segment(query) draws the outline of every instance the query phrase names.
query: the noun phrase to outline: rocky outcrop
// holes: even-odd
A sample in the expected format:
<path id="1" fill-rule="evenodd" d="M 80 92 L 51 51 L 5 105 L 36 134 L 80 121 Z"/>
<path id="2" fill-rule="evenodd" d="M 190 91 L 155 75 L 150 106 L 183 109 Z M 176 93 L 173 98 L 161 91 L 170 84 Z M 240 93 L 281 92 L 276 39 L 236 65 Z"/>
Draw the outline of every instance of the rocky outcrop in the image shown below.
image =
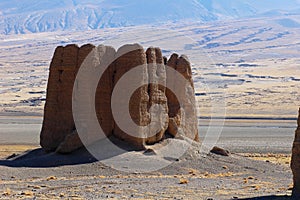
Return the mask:
<path id="1" fill-rule="evenodd" d="M 166 93 L 166 89 L 161 85 L 166 85 L 166 78 L 167 80 L 165 68 L 164 61 L 161 50 L 158 48 L 154 48 L 150 47 L 146 52 L 148 68 L 148 74 L 149 80 L 148 91 L 149 99 L 148 108 L 153 108 L 148 112 L 150 112 L 150 116 L 156 116 L 151 118 L 151 122 L 153 126 L 151 126 L 149 134 L 151 134 L 151 132 L 155 132 L 157 134 L 153 135 L 149 135 L 146 141 L 147 144 L 153 144 L 163 139 L 164 134 L 168 127 L 169 120 L 168 113 L 168 107 Z M 155 115 L 154 113 L 159 113 Z"/>
<path id="2" fill-rule="evenodd" d="M 72 95 L 73 87 L 77 72 L 81 64 L 85 58 L 90 52 L 94 47 L 93 45 L 85 45 L 80 48 L 76 45 L 69 45 L 65 47 L 57 47 L 54 54 L 52 61 L 50 65 L 50 72 L 48 81 L 47 92 L 47 99 L 44 110 L 44 117 L 43 124 L 40 136 L 40 144 L 45 150 L 50 151 L 56 150 L 59 145 L 64 141 L 67 135 L 72 134 L 75 130 L 75 126 L 72 113 Z"/>
<path id="3" fill-rule="evenodd" d="M 87 45 L 80 47 L 73 45 L 69 45 L 65 47 L 57 47 L 54 54 L 50 67 L 49 79 L 47 89 L 47 98 L 44 111 L 44 119 L 40 139 L 41 146 L 47 151 L 57 151 L 63 153 L 68 153 L 73 151 L 78 148 L 82 147 L 82 143 L 77 133 L 72 113 L 72 96 L 75 79 L 78 71 L 81 65 L 89 53 L 96 48 L 100 52 L 110 52 L 102 55 L 112 57 L 113 62 L 110 63 L 108 68 L 103 73 L 97 86 L 95 98 L 95 109 L 100 126 L 107 137 L 114 137 L 123 140 L 139 149 L 145 148 L 145 145 L 150 145 L 159 142 L 169 135 L 174 137 L 181 136 L 186 136 L 194 140 L 198 141 L 198 129 L 195 101 L 194 89 L 191 70 L 191 66 L 186 56 L 180 56 L 173 54 L 169 60 L 163 57 L 160 49 L 151 47 L 145 51 L 142 46 L 136 44 L 132 45 L 125 45 L 116 51 L 111 47 Z M 139 66 L 141 71 L 133 79 L 141 86 L 134 91 L 130 98 L 128 107 L 131 119 L 137 126 L 128 133 L 122 129 L 114 119 L 111 107 L 112 95 L 114 89 L 122 77 L 137 66 Z M 184 86 L 181 90 L 179 98 L 165 87 L 166 83 L 176 85 L 176 80 L 172 79 L 172 74 L 166 72 L 166 68 L 165 64 L 178 72 L 187 80 Z M 116 100 L 118 105 L 126 105 L 126 99 L 120 98 Z M 118 96 L 122 97 L 127 95 L 128 91 L 122 90 Z M 100 64 L 103 57 L 99 57 Z M 179 105 L 178 98 L 182 101 Z M 149 125 L 149 128 L 142 128 Z"/>
<path id="4" fill-rule="evenodd" d="M 141 87 L 136 90 L 133 94 L 131 98 L 128 106 L 130 114 L 132 119 L 136 125 L 144 126 L 148 124 L 150 119 L 147 109 L 149 98 L 148 90 L 147 85 L 143 84 L 148 80 L 147 65 L 146 53 L 140 45 L 123 45 L 117 52 L 116 57 L 115 64 L 114 87 L 118 82 L 127 72 L 136 67 L 139 66 L 142 68 L 141 72 L 138 77 L 135 77 Z M 140 149 L 143 149 L 145 141 L 146 133 L 142 130 L 137 127 L 132 127 L 132 133 L 126 133 L 115 123 L 113 134 L 116 137 L 120 139 L 128 142 Z M 127 105 L 126 99 L 121 98 L 117 100 L 116 104 L 123 105 Z M 127 91 L 123 89 L 119 95 L 121 97 L 126 96 Z"/>
<path id="5" fill-rule="evenodd" d="M 210 152 L 214 154 L 220 155 L 223 156 L 230 156 L 230 152 L 228 150 L 220 148 L 221 147 L 214 146 L 211 150 Z"/>
<path id="6" fill-rule="evenodd" d="M 168 100 L 169 116 L 170 117 L 169 122 L 168 131 L 172 136 L 176 136 L 178 134 L 182 134 L 199 142 L 198 132 L 198 128 L 197 119 L 195 116 L 197 116 L 196 109 L 195 95 L 193 81 L 192 76 L 191 65 L 188 59 L 185 55 L 179 57 L 177 54 L 173 54 L 167 62 L 167 66 L 171 67 L 181 74 L 188 82 L 184 83 L 185 87 L 181 88 L 182 91 L 178 91 L 180 96 L 176 96 L 173 92 L 167 89 L 166 94 Z M 175 73 L 174 71 L 170 71 L 171 74 L 167 74 L 168 79 L 166 80 L 169 81 L 168 85 L 177 85 L 176 79 L 172 79 L 171 77 L 176 77 L 171 73 Z M 178 99 L 181 99 L 181 106 L 179 103 Z M 185 119 L 184 123 L 179 119 Z"/>
<path id="7" fill-rule="evenodd" d="M 298 126 L 295 133 L 295 139 L 293 145 L 292 154 L 291 169 L 292 167 L 294 186 L 293 191 L 293 195 L 294 199 L 300 199 L 300 108 L 299 110 L 299 115 L 297 123 Z"/>

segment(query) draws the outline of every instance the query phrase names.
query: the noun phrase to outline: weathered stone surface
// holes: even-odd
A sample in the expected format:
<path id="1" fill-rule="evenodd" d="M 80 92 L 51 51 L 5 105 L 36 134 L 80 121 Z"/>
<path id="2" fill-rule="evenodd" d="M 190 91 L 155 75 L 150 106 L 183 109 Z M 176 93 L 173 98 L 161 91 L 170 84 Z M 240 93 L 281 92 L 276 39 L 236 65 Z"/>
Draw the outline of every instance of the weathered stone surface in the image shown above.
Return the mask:
<path id="1" fill-rule="evenodd" d="M 111 47 L 103 46 L 101 47 L 105 48 L 106 53 L 105 57 L 111 57 L 109 58 L 102 59 L 108 62 L 109 62 L 103 65 L 111 65 L 105 70 L 101 77 L 96 91 L 95 102 L 95 107 L 98 120 L 102 129 L 106 136 L 108 136 L 112 135 L 114 127 L 114 122 L 111 109 L 111 96 L 113 89 L 114 80 L 113 78 L 115 71 L 115 67 L 114 63 L 109 64 L 111 60 L 112 61 L 113 61 L 116 54 L 116 50 Z"/>
<path id="2" fill-rule="evenodd" d="M 98 99 L 94 102 L 95 106 L 91 105 L 86 105 L 85 108 L 89 110 L 96 109 L 96 114 L 100 125 L 102 129 L 106 136 L 110 136 L 112 133 L 113 127 L 112 112 L 111 114 L 110 100 L 112 89 L 112 78 L 113 67 L 108 67 L 106 71 L 102 75 L 96 90 L 95 99 Z M 86 57 L 94 50 L 93 53 L 96 58 L 101 58 L 105 57 L 100 64 L 99 62 L 92 63 L 89 62 L 84 65 L 89 65 L 86 72 L 93 75 L 93 71 L 101 71 L 95 68 L 103 68 L 110 64 L 113 61 L 116 51 L 111 47 L 101 45 L 96 48 L 92 45 L 88 44 L 83 46 L 79 49 L 77 71 L 82 64 Z M 77 131 L 73 131 L 73 132 L 67 135 L 64 140 L 59 146 L 55 151 L 61 153 L 66 153 L 71 152 L 83 146 L 78 134 Z M 86 141 L 86 143 L 92 142 L 100 136 L 93 131 L 90 131 L 85 137 L 92 141 Z M 91 86 L 86 83 L 81 83 L 85 80 L 80 80 L 75 84 L 87 84 L 85 87 L 90 90 Z M 88 127 L 92 130 L 93 127 Z"/>
<path id="3" fill-rule="evenodd" d="M 212 150 L 209 152 L 219 155 L 226 156 L 230 156 L 230 152 L 229 151 L 216 146 L 214 146 Z"/>
<path id="4" fill-rule="evenodd" d="M 56 152 L 61 153 L 69 153 L 75 151 L 77 149 L 82 147 L 83 145 L 78 134 L 76 130 L 73 131 L 73 132 L 65 136 L 65 139 L 61 142 L 59 146 L 57 147 Z"/>
<path id="5" fill-rule="evenodd" d="M 181 114 L 180 113 L 180 109 L 175 117 L 171 117 L 169 118 L 169 122 L 167 130 L 170 135 L 174 137 L 180 136 L 179 135 L 178 133 L 180 132 L 179 128 L 180 124 L 180 118 Z"/>
<path id="6" fill-rule="evenodd" d="M 153 109 L 149 110 L 151 118 L 151 123 L 150 132 L 146 141 L 147 144 L 153 144 L 163 139 L 164 134 L 168 127 L 168 123 L 169 119 L 168 114 L 168 106 L 167 102 L 166 91 L 164 85 L 166 85 L 166 72 L 164 62 L 160 48 L 151 47 L 146 50 L 148 69 L 149 84 L 148 87 L 149 103 L 148 107 Z M 153 133 L 157 133 L 156 134 L 152 136 Z"/>
<path id="7" fill-rule="evenodd" d="M 146 54 L 142 46 L 135 44 L 133 45 L 125 45 L 119 48 L 116 55 L 115 65 L 114 82 L 114 87 L 118 82 L 122 76 L 135 67 L 140 66 L 141 72 L 139 75 L 138 80 L 142 86 L 134 92 L 130 100 L 128 107 L 132 120 L 139 126 L 145 126 L 149 124 L 150 119 L 148 111 L 148 104 L 149 100 L 148 91 L 148 86 L 143 84 L 148 81 L 148 78 Z M 115 124 L 113 133 L 116 137 L 120 139 L 128 142 L 140 149 L 144 149 L 146 134 L 144 131 L 138 128 L 134 129 L 135 132 L 127 134 L 119 127 L 117 123 L 113 123 Z M 119 97 L 117 104 L 126 106 L 127 102 L 123 99 Z M 125 96 L 128 91 L 124 90 L 119 95 L 120 97 Z"/>
<path id="8" fill-rule="evenodd" d="M 75 78 L 80 66 L 90 52 L 99 53 L 98 59 L 94 62 L 96 66 L 91 66 L 91 70 L 95 67 L 101 68 L 110 65 L 103 73 L 96 89 L 95 102 L 95 108 L 98 121 L 106 136 L 112 136 L 125 141 L 138 149 L 145 149 L 145 145 L 156 143 L 163 139 L 167 133 L 175 137 L 183 135 L 198 141 L 197 121 L 194 92 L 190 63 L 186 57 L 173 54 L 169 60 L 163 57 L 160 49 L 151 47 L 145 52 L 142 46 L 135 44 L 133 45 L 126 45 L 122 47 L 116 52 L 112 47 L 100 46 L 96 48 L 92 45 L 85 45 L 80 48 L 75 45 L 69 45 L 65 47 L 58 47 L 55 52 L 51 63 L 45 108 L 44 119 L 40 139 L 41 146 L 48 151 L 56 151 L 62 153 L 69 153 L 83 146 L 77 132 L 72 113 L 72 96 Z M 137 126 L 128 134 L 119 127 L 113 116 L 111 107 L 112 99 L 112 93 L 118 82 L 125 74 L 139 65 L 140 69 L 138 76 L 132 77 L 139 85 L 139 88 L 134 91 L 128 102 L 122 98 L 129 92 L 125 89 L 118 94 L 117 105 L 127 106 L 132 120 Z M 174 81 L 170 84 L 176 85 L 176 80 L 169 78 L 173 74 L 166 74 L 165 63 L 171 67 L 181 73 L 187 82 L 180 93 L 180 98 L 185 100 L 180 106 L 176 97 L 173 93 L 164 86 L 167 81 Z M 143 128 L 149 125 L 150 129 Z M 81 84 L 82 80 L 75 83 Z M 90 106 L 88 110 L 93 110 Z M 86 85 L 87 90 L 90 87 Z"/>
<path id="9" fill-rule="evenodd" d="M 44 111 L 44 119 L 40 139 L 41 146 L 46 150 L 49 151 L 55 150 L 68 134 L 72 133 L 75 129 L 75 126 L 72 114 L 72 94 L 74 82 L 76 76 L 77 60 L 79 49 L 78 45 L 69 45 L 65 47 L 58 47 L 55 51 L 50 67 L 50 71 L 49 80 L 47 88 L 47 99 Z"/>
<path id="10" fill-rule="evenodd" d="M 291 169 L 292 167 L 293 177 L 294 182 L 293 195 L 294 199 L 300 199 L 300 108 L 299 110 L 299 116 L 297 122 L 298 126 L 295 133 L 295 139 L 293 145 L 292 154 Z"/>
<path id="11" fill-rule="evenodd" d="M 176 96 L 168 87 L 166 90 L 166 94 L 168 101 L 168 110 L 169 118 L 168 133 L 172 135 L 174 137 L 176 136 L 178 132 L 178 128 L 180 125 L 180 116 L 181 118 L 180 109 L 180 105 Z M 170 58 L 167 62 L 167 66 L 173 68 L 175 71 L 177 62 L 179 56 L 176 54 L 172 54 Z M 167 81 L 169 85 L 175 86 L 176 83 L 174 79 L 170 78 L 167 78 Z M 167 77 L 174 77 L 173 71 L 172 71 L 167 74 Z"/>
<path id="12" fill-rule="evenodd" d="M 179 57 L 177 54 L 173 54 L 167 62 L 167 66 L 171 67 L 181 74 L 187 81 L 185 87 L 178 92 L 180 96 L 176 97 L 176 95 L 171 91 L 167 89 L 166 93 L 168 101 L 169 114 L 170 120 L 168 131 L 171 135 L 176 136 L 177 134 L 181 134 L 194 140 L 199 141 L 198 130 L 198 124 L 197 120 L 196 105 L 194 87 L 192 78 L 191 65 L 188 59 L 185 55 Z M 169 78 L 175 76 L 172 74 L 167 74 L 167 79 L 170 85 L 178 84 L 175 79 Z M 181 105 L 179 104 L 178 99 L 182 99 Z M 184 118 L 184 122 L 180 121 Z"/>
<path id="13" fill-rule="evenodd" d="M 88 44 L 80 48 L 76 45 L 69 45 L 65 47 L 57 47 L 54 54 L 50 67 L 50 71 L 48 84 L 47 89 L 47 100 L 45 105 L 44 114 L 44 119 L 40 139 L 41 146 L 48 151 L 52 151 L 56 149 L 65 139 L 68 134 L 72 134 L 74 132 L 75 128 L 72 112 L 72 95 L 73 87 L 77 72 L 81 64 L 85 58 L 95 46 Z M 75 138 L 73 134 L 71 138 Z M 76 143 L 71 142 L 75 146 Z M 78 141 L 79 138 L 75 139 Z"/>

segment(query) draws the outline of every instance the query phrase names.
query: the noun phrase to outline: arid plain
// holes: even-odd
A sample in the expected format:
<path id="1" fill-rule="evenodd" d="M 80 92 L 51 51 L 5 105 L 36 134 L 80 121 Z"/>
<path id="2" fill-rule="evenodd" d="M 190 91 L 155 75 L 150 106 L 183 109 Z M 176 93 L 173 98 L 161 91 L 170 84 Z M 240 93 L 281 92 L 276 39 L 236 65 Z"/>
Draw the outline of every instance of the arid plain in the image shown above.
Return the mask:
<path id="1" fill-rule="evenodd" d="M 50 62 L 56 46 L 74 43 L 81 45 L 86 43 L 111 45 L 117 48 L 125 43 L 139 43 L 146 47 L 151 46 L 159 46 L 167 57 L 174 52 L 188 55 L 192 63 L 196 94 L 198 104 L 199 130 L 202 141 L 210 137 L 209 129 L 221 131 L 216 141 L 218 146 L 228 149 L 232 152 L 232 156 L 227 158 L 211 154 L 207 155 L 199 151 L 200 147 L 194 144 L 184 156 L 165 169 L 146 174 L 135 173 L 129 174 L 111 169 L 100 162 L 96 162 L 83 150 L 69 157 L 64 155 L 60 157 L 44 154 L 38 150 L 32 152 L 30 156 L 38 156 L 34 159 L 15 163 L 11 167 L 8 160 L 0 161 L 1 168 L 0 191 L 3 199 L 16 198 L 60 198 L 83 199 L 94 197 L 100 198 L 147 199 L 217 199 L 246 198 L 267 196 L 271 199 L 278 198 L 270 195 L 288 195 L 292 186 L 292 176 L 289 168 L 290 156 L 300 98 L 300 66 L 299 52 L 300 44 L 299 27 L 285 27 L 278 23 L 276 18 L 262 18 L 248 20 L 208 23 L 185 23 L 157 26 L 145 26 L 78 32 L 59 32 L 4 36 L 0 35 L 0 95 L 0 156 L 4 159 L 13 154 L 21 154 L 26 150 L 39 148 L 39 137 L 46 94 L 46 88 Z M 47 165 L 47 159 L 57 163 L 55 166 Z M 287 16 L 287 18 L 299 20 L 299 15 Z M 59 159 L 70 159 L 69 163 L 61 163 Z M 80 162 L 75 159 L 76 155 L 84 156 Z M 33 167 L 30 163 L 35 163 Z"/>

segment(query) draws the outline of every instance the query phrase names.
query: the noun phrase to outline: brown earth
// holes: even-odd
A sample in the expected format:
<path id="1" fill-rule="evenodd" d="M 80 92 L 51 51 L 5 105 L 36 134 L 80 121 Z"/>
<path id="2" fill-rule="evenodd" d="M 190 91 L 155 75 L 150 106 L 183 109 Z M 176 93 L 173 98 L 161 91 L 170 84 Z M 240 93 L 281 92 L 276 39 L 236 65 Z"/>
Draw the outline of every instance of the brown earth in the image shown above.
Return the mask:
<path id="1" fill-rule="evenodd" d="M 101 199 L 105 198 L 120 199 L 220 199 L 270 199 L 274 200 L 289 199 L 292 187 L 292 178 L 290 170 L 286 165 L 276 163 L 254 160 L 235 154 L 225 157 L 220 155 L 199 153 L 196 143 L 184 155 L 165 168 L 160 170 L 147 173 L 128 173 L 116 170 L 104 164 L 100 161 L 93 160 L 84 150 L 75 151 L 72 155 L 62 155 L 54 153 L 50 154 L 46 154 L 41 150 L 35 150 L 15 159 L 5 160 L 0 160 L 0 198 L 9 199 L 24 199 L 28 198 L 53 199 L 67 198 L 74 199 Z M 143 151 L 135 153 L 143 153 Z"/>
<path id="2" fill-rule="evenodd" d="M 76 130 L 72 112 L 72 97 L 74 85 L 85 84 L 84 81 L 75 81 L 76 76 L 81 65 L 90 64 L 88 70 L 94 70 L 94 67 L 106 67 L 105 62 L 108 66 L 100 80 L 96 91 L 95 106 L 99 123 L 104 132 L 107 137 L 115 137 L 124 141 L 132 145 L 137 149 L 145 149 L 145 145 L 154 144 L 170 136 L 175 137 L 183 135 L 197 141 L 199 140 L 198 131 L 198 125 L 196 109 L 195 94 L 191 70 L 191 64 L 185 55 L 179 57 L 176 53 L 167 61 L 164 60 L 160 49 L 151 47 L 145 52 L 142 46 L 137 44 L 121 46 L 117 51 L 110 47 L 101 45 L 98 47 L 91 45 L 85 45 L 79 48 L 77 45 L 68 45 L 65 47 L 57 47 L 54 54 L 50 67 L 50 73 L 48 83 L 43 125 L 40 138 L 40 144 L 47 151 L 55 151 L 63 153 L 69 153 L 83 146 Z M 124 74 L 137 66 L 141 66 L 143 69 L 137 78 L 141 86 L 132 94 L 129 104 L 129 111 L 132 119 L 138 126 L 145 126 L 150 123 L 158 126 L 159 130 L 153 129 L 157 133 L 153 135 L 145 129 L 138 127 L 129 134 L 124 132 L 113 119 L 111 107 L 111 98 L 113 90 L 115 86 Z M 176 70 L 172 73 L 179 72 L 187 81 L 184 86 L 180 85 L 177 97 L 163 86 L 168 81 L 173 80 L 172 84 L 176 87 L 177 82 L 172 79 L 174 74 L 168 74 L 164 64 L 166 61 L 168 66 Z M 126 105 L 125 99 L 119 98 L 115 104 Z M 122 89 L 120 96 L 125 96 L 128 91 Z M 92 59 L 97 58 L 99 60 L 90 61 L 87 57 Z M 179 106 L 178 98 L 182 102 Z M 162 109 L 156 105 L 161 105 Z M 154 107 L 154 111 L 149 108 Z M 152 84 L 147 85 L 148 81 Z"/>
<path id="3" fill-rule="evenodd" d="M 299 198 L 300 198 L 300 108 L 299 110 L 299 115 L 298 120 L 297 122 L 298 126 L 295 133 L 295 139 L 293 144 L 292 155 L 291 167 L 293 172 L 293 178 L 294 182 L 293 195 L 296 199 Z"/>

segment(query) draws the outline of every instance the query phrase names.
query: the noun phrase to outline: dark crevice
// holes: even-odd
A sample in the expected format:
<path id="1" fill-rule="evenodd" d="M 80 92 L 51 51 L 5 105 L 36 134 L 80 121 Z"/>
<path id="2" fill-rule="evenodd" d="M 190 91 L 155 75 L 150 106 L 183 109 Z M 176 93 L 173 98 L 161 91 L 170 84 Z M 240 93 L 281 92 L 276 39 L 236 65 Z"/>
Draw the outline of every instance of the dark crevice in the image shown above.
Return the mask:
<path id="1" fill-rule="evenodd" d="M 113 63 L 108 67 L 109 68 L 107 69 L 112 68 L 112 78 L 111 85 L 112 83 L 111 88 L 112 90 L 109 92 L 112 94 L 114 87 L 116 83 L 115 84 L 116 76 L 116 72 L 117 74 L 116 67 L 115 63 Z M 117 125 L 116 124 L 114 118 L 112 121 L 111 127 L 112 126 L 111 136 L 114 136 L 115 134 L 115 130 Z"/>
<path id="2" fill-rule="evenodd" d="M 166 129 L 164 136 L 163 140 L 164 139 L 174 138 L 173 134 L 172 136 Z"/>
<path id="3" fill-rule="evenodd" d="M 115 82 L 116 70 L 114 70 L 112 74 L 112 85 L 114 88 Z M 113 89 L 113 88 L 112 87 L 112 89 Z"/>
<path id="4" fill-rule="evenodd" d="M 59 80 L 58 80 L 61 84 L 62 80 L 61 82 L 61 77 L 63 73 L 63 70 L 58 70 L 59 74 Z"/>

